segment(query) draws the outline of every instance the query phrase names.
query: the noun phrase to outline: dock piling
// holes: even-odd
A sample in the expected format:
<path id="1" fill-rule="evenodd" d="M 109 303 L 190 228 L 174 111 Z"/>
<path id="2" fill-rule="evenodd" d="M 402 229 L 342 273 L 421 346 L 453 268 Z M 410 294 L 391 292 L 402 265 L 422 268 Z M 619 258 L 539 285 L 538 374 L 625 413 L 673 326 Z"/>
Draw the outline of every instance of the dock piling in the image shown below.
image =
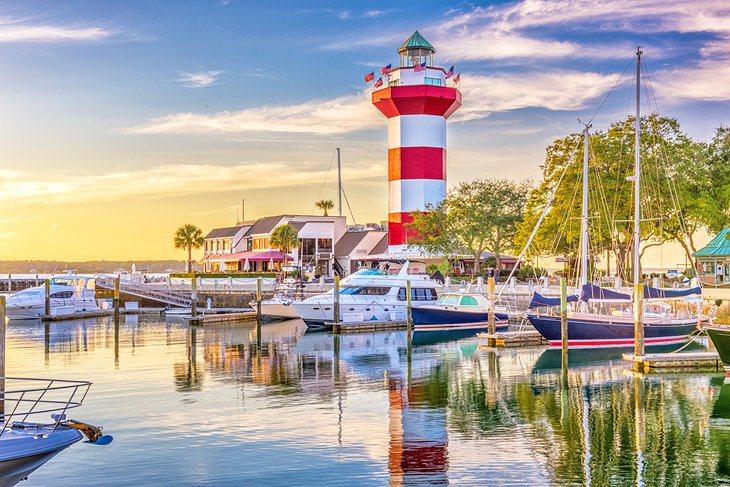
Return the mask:
<path id="1" fill-rule="evenodd" d="M 194 318 L 197 314 L 197 279 L 194 274 L 191 280 L 191 314 Z"/>
<path id="2" fill-rule="evenodd" d="M 12 292 L 12 278 L 11 274 L 8 274 L 8 292 Z"/>
<path id="3" fill-rule="evenodd" d="M 45 279 L 45 298 L 44 315 L 46 316 L 50 316 L 51 312 L 50 295 L 50 279 L 46 278 L 48 279 Z"/>
<path id="4" fill-rule="evenodd" d="M 262 318 L 262 311 L 261 304 L 262 300 L 263 278 L 259 276 L 256 281 L 256 316 L 257 324 L 260 325 Z"/>
<path id="5" fill-rule="evenodd" d="M 563 359 L 567 361 L 568 345 L 568 338 L 567 297 L 567 279 L 563 276 L 560 280 L 560 305 L 561 327 L 561 343 Z"/>
<path id="6" fill-rule="evenodd" d="M 494 310 L 495 310 L 495 277 L 488 277 L 488 297 L 489 301 L 488 324 L 488 333 L 493 336 L 496 332 L 496 326 Z"/>
<path id="7" fill-rule="evenodd" d="M 406 280 L 406 305 L 407 307 L 406 312 L 406 316 L 407 336 L 410 337 L 412 330 L 413 326 L 412 315 L 412 305 L 411 284 L 410 280 Z"/>
<path id="8" fill-rule="evenodd" d="M 645 354 L 644 339 L 643 314 L 643 302 L 644 286 L 640 283 L 635 283 L 634 286 L 634 356 L 642 356 Z"/>
<path id="9" fill-rule="evenodd" d="M 5 389 L 5 356 L 6 334 L 6 296 L 0 296 L 0 393 L 4 393 Z M 0 394 L 0 417 L 4 423 L 4 417 L 5 407 L 4 394 Z"/>
<path id="10" fill-rule="evenodd" d="M 114 318 L 115 322 L 119 322 L 120 302 L 120 278 L 121 277 L 117 276 L 114 281 L 113 308 L 114 306 Z"/>
<path id="11" fill-rule="evenodd" d="M 340 276 L 334 276 L 334 286 L 333 290 L 334 296 L 333 315 L 333 319 L 334 323 L 339 323 L 340 321 Z"/>

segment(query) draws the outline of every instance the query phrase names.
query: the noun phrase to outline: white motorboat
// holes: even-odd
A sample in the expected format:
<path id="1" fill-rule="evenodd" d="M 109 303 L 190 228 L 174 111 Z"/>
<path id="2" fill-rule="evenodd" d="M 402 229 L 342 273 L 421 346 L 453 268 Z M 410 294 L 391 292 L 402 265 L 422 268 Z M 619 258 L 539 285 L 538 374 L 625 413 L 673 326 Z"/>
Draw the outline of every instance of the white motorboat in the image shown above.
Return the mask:
<path id="1" fill-rule="evenodd" d="M 95 277 L 90 275 L 79 275 L 70 273 L 62 275 L 55 275 L 50 278 L 50 296 L 51 314 L 70 314 L 88 311 L 95 311 L 99 309 L 95 294 Z M 45 314 L 45 284 L 23 290 L 11 295 L 7 299 L 7 316 L 11 319 L 37 319 Z"/>
<path id="2" fill-rule="evenodd" d="M 341 280 L 339 297 L 340 305 L 340 319 L 344 321 L 368 321 L 372 320 L 385 321 L 403 320 L 406 316 L 406 281 L 410 282 L 412 303 L 413 308 L 433 302 L 438 298 L 438 291 L 442 286 L 425 275 L 408 274 L 408 264 L 407 260 L 397 274 L 390 274 L 386 269 L 362 269 Z M 334 318 L 334 291 L 315 296 L 290 304 L 309 327 L 320 327 Z"/>
<path id="3" fill-rule="evenodd" d="M 90 443 L 102 445 L 112 442 L 112 437 L 102 435 L 101 428 L 65 418 L 68 411 L 81 405 L 91 385 L 91 382 L 45 379 L 36 379 L 0 377 L 6 385 L 0 402 L 4 407 L 4 421 L 0 430 L 0 487 L 12 486 L 25 479 L 34 471 L 60 452 L 86 436 Z M 55 412 L 50 423 L 27 422 L 28 418 Z"/>
<path id="4" fill-rule="evenodd" d="M 297 292 L 300 290 L 295 279 L 287 278 L 275 289 L 275 293 L 272 299 L 261 301 L 261 307 L 262 315 L 278 318 L 289 319 L 296 319 L 300 317 L 298 313 L 291 304 L 297 300 Z M 255 301 L 250 304 L 255 309 L 256 305 Z"/>

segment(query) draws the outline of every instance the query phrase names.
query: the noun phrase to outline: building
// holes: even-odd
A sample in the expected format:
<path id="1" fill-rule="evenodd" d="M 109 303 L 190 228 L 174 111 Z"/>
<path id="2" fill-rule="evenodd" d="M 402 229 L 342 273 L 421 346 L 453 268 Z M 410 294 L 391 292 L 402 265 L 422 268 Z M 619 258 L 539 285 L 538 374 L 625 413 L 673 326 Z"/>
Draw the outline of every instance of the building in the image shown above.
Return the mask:
<path id="1" fill-rule="evenodd" d="M 730 227 L 726 227 L 717 234 L 705 247 L 694 252 L 693 255 L 696 259 L 698 276 L 702 282 L 713 284 L 730 282 Z"/>
<path id="2" fill-rule="evenodd" d="M 388 241 L 390 254 L 403 254 L 408 250 L 405 224 L 412 221 L 411 212 L 425 210 L 428 204 L 438 204 L 446 196 L 446 121 L 461 105 L 461 94 L 452 76 L 442 68 L 434 65 L 435 48 L 417 32 L 416 32 L 399 47 L 400 66 L 386 74 L 387 84 L 372 93 L 372 103 L 388 120 Z"/>
<path id="3" fill-rule="evenodd" d="M 341 276 L 346 276 L 364 267 L 370 267 L 370 256 L 374 254 L 379 254 L 383 252 L 387 252 L 387 232 L 381 229 L 350 229 L 335 243 L 335 250 L 336 268 Z"/>
<path id="4" fill-rule="evenodd" d="M 206 272 L 235 271 L 267 272 L 280 270 L 286 261 L 297 265 L 301 264 L 306 271 L 318 276 L 332 276 L 335 261 L 334 256 L 334 242 L 338 241 L 346 232 L 345 217 L 333 216 L 282 215 L 263 217 L 253 222 L 244 222 L 234 227 L 212 229 L 204 239 L 204 254 L 201 260 Z M 301 245 L 285 255 L 278 249 L 270 246 L 270 237 L 275 228 L 288 223 L 296 229 Z"/>

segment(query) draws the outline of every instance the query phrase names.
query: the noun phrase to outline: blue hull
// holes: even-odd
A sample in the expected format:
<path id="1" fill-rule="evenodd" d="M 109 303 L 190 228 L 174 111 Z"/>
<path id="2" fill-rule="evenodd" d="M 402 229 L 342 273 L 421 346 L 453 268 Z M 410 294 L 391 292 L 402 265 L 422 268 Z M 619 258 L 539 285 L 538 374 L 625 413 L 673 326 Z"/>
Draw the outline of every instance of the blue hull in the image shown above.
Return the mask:
<path id="1" fill-rule="evenodd" d="M 572 348 L 621 347 L 631 347 L 634 343 L 634 323 L 609 323 L 600 321 L 568 319 L 568 346 Z M 644 325 L 645 345 L 649 346 L 684 342 L 690 334 L 697 330 L 697 323 L 688 321 L 682 324 L 666 325 Z M 528 319 L 539 333 L 553 346 L 561 346 L 561 322 L 560 317 L 528 314 Z"/>
<path id="2" fill-rule="evenodd" d="M 488 312 L 471 312 L 452 310 L 420 307 L 412 309 L 412 318 L 415 325 L 444 324 L 480 323 L 488 321 Z M 508 321 L 508 315 L 504 313 L 495 313 L 495 318 L 499 321 Z"/>

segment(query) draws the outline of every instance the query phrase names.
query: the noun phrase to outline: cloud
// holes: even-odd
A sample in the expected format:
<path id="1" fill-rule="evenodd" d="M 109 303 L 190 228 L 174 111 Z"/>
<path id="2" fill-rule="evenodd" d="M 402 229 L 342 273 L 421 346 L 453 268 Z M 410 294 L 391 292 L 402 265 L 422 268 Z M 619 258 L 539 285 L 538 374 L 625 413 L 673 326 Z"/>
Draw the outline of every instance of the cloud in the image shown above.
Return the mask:
<path id="1" fill-rule="evenodd" d="M 46 24 L 33 24 L 25 19 L 17 19 L 10 17 L 0 17 L 0 42 L 8 43 L 29 42 L 85 41 L 95 41 L 104 39 L 113 35 L 113 33 L 105 29 L 98 27 L 76 27 Z"/>
<path id="2" fill-rule="evenodd" d="M 197 88 L 207 87 L 215 84 L 223 71 L 205 71 L 203 72 L 198 72 L 194 73 L 188 72 L 181 72 L 180 77 L 176 80 L 182 83 L 184 87 Z"/>
<path id="3" fill-rule="evenodd" d="M 308 161 L 291 163 L 273 161 L 269 162 L 250 162 L 231 165 L 213 164 L 186 164 L 166 165 L 134 171 L 122 171 L 100 175 L 71 175 L 66 172 L 45 175 L 41 180 L 35 172 L 10 171 L 0 182 L 0 201 L 5 206 L 22 205 L 30 203 L 53 204 L 76 204 L 135 199 L 158 199 L 193 194 L 199 195 L 204 193 L 301 186 L 306 185 L 320 185 L 328 171 L 324 164 Z M 346 181 L 380 180 L 385 176 L 386 170 L 381 161 L 360 160 L 348 170 Z"/>

